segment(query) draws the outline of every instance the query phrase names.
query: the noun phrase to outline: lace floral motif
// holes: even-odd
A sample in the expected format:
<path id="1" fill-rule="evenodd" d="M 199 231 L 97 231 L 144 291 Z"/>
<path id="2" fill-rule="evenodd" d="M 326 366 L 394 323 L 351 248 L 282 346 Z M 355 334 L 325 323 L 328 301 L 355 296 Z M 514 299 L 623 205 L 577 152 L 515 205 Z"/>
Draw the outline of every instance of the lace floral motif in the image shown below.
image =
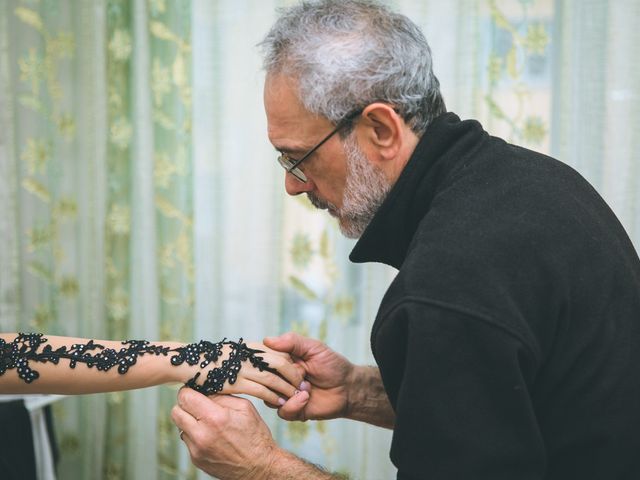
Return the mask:
<path id="1" fill-rule="evenodd" d="M 171 358 L 171 362 L 175 365 L 179 365 L 184 361 L 193 366 L 199 359 L 202 354 L 204 358 L 199 367 L 204 368 L 211 362 L 216 362 L 222 354 L 222 345 L 230 345 L 230 356 L 222 362 L 220 367 L 216 367 L 209 371 L 203 383 L 200 385 L 196 382 L 202 373 L 196 373 L 194 377 L 186 382 L 185 386 L 189 387 L 204 394 L 208 395 L 220 392 L 223 388 L 226 381 L 232 385 L 236 382 L 238 374 L 242 366 L 242 362 L 249 360 L 252 365 L 260 371 L 268 371 L 277 375 L 277 370 L 273 369 L 258 354 L 264 351 L 249 348 L 240 337 L 239 342 L 228 341 L 224 338 L 222 342 L 214 344 L 210 342 L 202 341 L 197 344 L 191 344 L 174 350 L 181 353 Z"/>
<path id="2" fill-rule="evenodd" d="M 184 385 L 205 394 L 211 394 L 221 392 L 225 383 L 234 384 L 243 362 L 248 360 L 257 369 L 277 374 L 276 370 L 270 367 L 258 354 L 264 351 L 249 348 L 241 339 L 237 342 L 223 340 L 217 343 L 202 341 L 175 348 L 153 345 L 144 340 L 128 340 L 122 342 L 123 348 L 117 350 L 105 347 L 90 340 L 85 344 L 74 344 L 69 347 L 63 346 L 56 349 L 46 344 L 47 340 L 41 333 L 20 334 L 10 343 L 0 338 L 0 376 L 9 370 L 15 369 L 20 379 L 27 383 L 31 383 L 39 378 L 39 373 L 32 368 L 32 362 L 39 363 L 49 362 L 57 365 L 61 359 L 69 359 L 69 367 L 73 369 L 79 363 L 83 363 L 90 368 L 94 367 L 101 371 L 108 371 L 117 366 L 118 373 L 125 374 L 136 364 L 138 358 L 145 355 L 167 356 L 171 353 L 176 353 L 170 357 L 170 365 L 177 366 L 185 362 L 192 366 L 199 363 L 199 367 L 204 369 L 212 362 L 216 363 L 223 354 L 223 346 L 227 344 L 230 348 L 229 357 L 221 362 L 221 367 L 215 367 L 209 371 L 205 380 L 201 385 L 197 382 L 202 372 L 197 373 Z"/>

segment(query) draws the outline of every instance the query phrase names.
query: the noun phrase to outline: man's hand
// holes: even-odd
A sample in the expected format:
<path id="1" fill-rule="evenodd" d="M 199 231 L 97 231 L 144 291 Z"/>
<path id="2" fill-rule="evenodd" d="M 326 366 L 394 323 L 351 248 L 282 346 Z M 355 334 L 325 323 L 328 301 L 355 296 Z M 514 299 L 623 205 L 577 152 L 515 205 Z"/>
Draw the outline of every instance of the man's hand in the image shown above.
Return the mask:
<path id="1" fill-rule="evenodd" d="M 268 478 L 270 468 L 280 450 L 267 427 L 249 400 L 229 395 L 215 395 L 208 397 L 188 388 L 182 388 L 178 395 L 178 404 L 174 406 L 171 413 L 173 421 L 182 432 L 181 437 L 188 447 L 194 465 L 210 475 L 225 479 L 255 479 Z"/>
<path id="2" fill-rule="evenodd" d="M 347 417 L 349 407 L 348 388 L 351 382 L 355 366 L 343 356 L 332 350 L 322 342 L 289 332 L 278 337 L 268 337 L 264 339 L 264 344 L 274 350 L 289 353 L 295 362 L 302 366 L 306 373 L 306 380 L 311 383 L 313 391 L 309 396 L 309 385 L 304 382 L 300 386 L 301 392 L 291 398 L 279 408 L 278 413 L 280 417 L 286 420 L 314 420 Z"/>
<path id="3" fill-rule="evenodd" d="M 282 480 L 304 479 L 309 480 L 331 480 L 339 478 L 325 472 L 282 449 L 276 444 L 268 428 L 250 401 L 229 395 L 215 395 L 208 397 L 188 388 L 182 388 L 178 395 L 178 404 L 172 408 L 172 419 L 181 431 L 181 439 L 187 444 L 193 464 L 206 473 L 222 480 L 263 480 L 276 478 Z"/>
<path id="4" fill-rule="evenodd" d="M 394 428 L 395 414 L 389 402 L 377 367 L 359 366 L 353 364 L 343 356 L 332 350 L 321 342 L 289 332 L 278 337 L 269 337 L 264 339 L 264 344 L 274 350 L 289 353 L 295 363 L 301 365 L 306 373 L 306 381 L 300 385 L 300 391 L 281 404 L 277 415 L 286 420 L 297 420 L 347 418 L 386 428 Z"/>

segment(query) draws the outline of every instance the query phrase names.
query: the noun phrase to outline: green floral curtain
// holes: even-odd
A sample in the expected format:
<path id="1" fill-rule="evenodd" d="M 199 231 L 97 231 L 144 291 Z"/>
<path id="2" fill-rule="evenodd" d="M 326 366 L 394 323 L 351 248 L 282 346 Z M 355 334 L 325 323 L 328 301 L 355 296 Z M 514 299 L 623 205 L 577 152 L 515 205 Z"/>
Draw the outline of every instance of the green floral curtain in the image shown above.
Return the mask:
<path id="1" fill-rule="evenodd" d="M 368 334 L 379 301 L 395 271 L 379 265 L 351 265 L 346 258 L 354 243 L 341 237 L 333 221 L 302 198 L 286 198 L 273 149 L 268 143 L 261 96 L 262 74 L 256 45 L 275 18 L 275 8 L 293 2 L 248 0 L 3 0 L 0 5 L 0 330 L 29 330 L 97 338 L 199 339 L 243 336 L 248 339 L 293 330 L 322 339 L 357 363 L 372 363 Z M 637 132 L 640 126 L 640 67 L 629 61 L 640 36 L 632 21 L 640 17 L 640 2 L 521 0 L 399 0 L 389 3 L 420 24 L 432 47 L 436 70 L 449 108 L 464 118 L 478 118 L 491 133 L 558 157 L 578 169 L 605 197 L 640 247 L 640 164 Z M 55 426 L 62 453 L 58 478 L 155 479 L 208 478 L 194 469 L 169 417 L 177 387 L 166 386 L 133 392 L 65 398 L 55 404 Z M 388 456 L 390 432 L 349 421 L 286 423 L 257 403 L 279 443 L 299 455 L 360 480 L 395 478 Z"/>

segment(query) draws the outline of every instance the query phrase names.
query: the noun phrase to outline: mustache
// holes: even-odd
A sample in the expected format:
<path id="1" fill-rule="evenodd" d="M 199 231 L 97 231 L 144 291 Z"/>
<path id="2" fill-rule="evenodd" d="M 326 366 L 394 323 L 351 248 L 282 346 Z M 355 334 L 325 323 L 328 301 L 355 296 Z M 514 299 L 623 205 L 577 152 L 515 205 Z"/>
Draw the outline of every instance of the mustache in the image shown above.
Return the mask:
<path id="1" fill-rule="evenodd" d="M 306 194 L 309 200 L 315 208 L 323 210 L 331 209 L 335 211 L 337 207 L 331 203 L 323 200 L 318 197 L 311 192 L 307 192 Z"/>

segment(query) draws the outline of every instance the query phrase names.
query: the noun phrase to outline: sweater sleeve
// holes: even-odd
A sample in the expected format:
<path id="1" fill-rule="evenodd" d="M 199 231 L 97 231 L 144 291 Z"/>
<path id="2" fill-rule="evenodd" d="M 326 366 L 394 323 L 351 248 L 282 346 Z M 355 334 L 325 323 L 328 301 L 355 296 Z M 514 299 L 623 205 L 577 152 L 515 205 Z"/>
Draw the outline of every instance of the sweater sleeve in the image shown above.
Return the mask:
<path id="1" fill-rule="evenodd" d="M 508 480 L 543 479 L 546 461 L 544 446 L 529 393 L 536 367 L 534 351 L 514 332 L 485 318 L 451 308 L 446 308 L 419 301 L 403 301 L 383 317 L 374 337 L 374 349 L 381 371 L 382 378 L 396 413 L 396 420 L 390 457 L 398 469 L 398 480 L 474 479 Z"/>

